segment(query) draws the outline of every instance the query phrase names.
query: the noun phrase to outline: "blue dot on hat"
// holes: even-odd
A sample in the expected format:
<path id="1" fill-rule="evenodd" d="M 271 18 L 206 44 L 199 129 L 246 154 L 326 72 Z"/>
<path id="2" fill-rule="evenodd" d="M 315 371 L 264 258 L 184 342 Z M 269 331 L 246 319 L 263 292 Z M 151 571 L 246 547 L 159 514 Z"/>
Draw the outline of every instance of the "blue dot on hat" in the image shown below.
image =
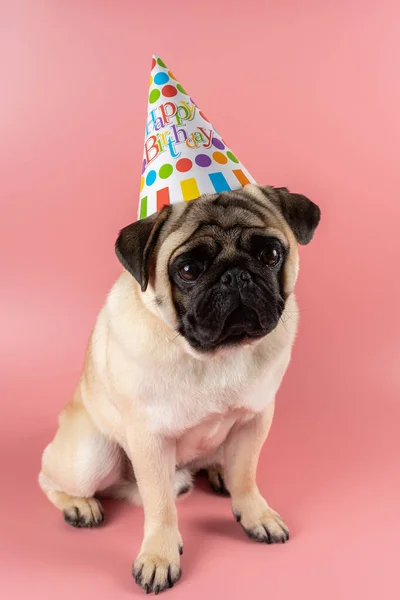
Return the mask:
<path id="1" fill-rule="evenodd" d="M 169 77 L 166 73 L 162 72 L 158 72 L 154 77 L 154 83 L 158 85 L 162 85 L 168 82 L 169 81 Z"/>
<path id="2" fill-rule="evenodd" d="M 150 186 L 155 182 L 156 178 L 156 171 L 154 170 L 150 170 L 146 177 L 146 185 L 149 186 Z"/>

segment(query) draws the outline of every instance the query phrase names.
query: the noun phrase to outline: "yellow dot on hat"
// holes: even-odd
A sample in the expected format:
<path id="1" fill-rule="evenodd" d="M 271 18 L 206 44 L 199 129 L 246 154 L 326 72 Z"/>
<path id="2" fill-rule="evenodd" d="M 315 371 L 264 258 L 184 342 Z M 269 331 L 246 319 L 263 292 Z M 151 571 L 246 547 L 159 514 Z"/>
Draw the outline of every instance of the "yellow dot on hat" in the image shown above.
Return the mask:
<path id="1" fill-rule="evenodd" d="M 152 104 L 157 101 L 160 96 L 160 91 L 157 89 L 153 89 L 155 90 L 152 90 L 149 96 L 149 102 Z"/>
<path id="2" fill-rule="evenodd" d="M 227 157 L 221 152 L 220 152 L 216 151 L 218 152 L 214 152 L 212 156 L 215 161 L 220 164 L 226 164 L 228 161 Z"/>
<path id="3" fill-rule="evenodd" d="M 176 78 L 170 70 L 168 72 L 169 77 L 174 80 L 176 81 Z"/>
<path id="4" fill-rule="evenodd" d="M 140 189 L 140 191 L 142 191 L 145 183 L 145 179 L 143 175 L 141 178 Z"/>
<path id="5" fill-rule="evenodd" d="M 152 86 L 153 82 L 153 78 L 154 77 L 150 76 L 150 84 L 149 82 L 150 88 Z"/>

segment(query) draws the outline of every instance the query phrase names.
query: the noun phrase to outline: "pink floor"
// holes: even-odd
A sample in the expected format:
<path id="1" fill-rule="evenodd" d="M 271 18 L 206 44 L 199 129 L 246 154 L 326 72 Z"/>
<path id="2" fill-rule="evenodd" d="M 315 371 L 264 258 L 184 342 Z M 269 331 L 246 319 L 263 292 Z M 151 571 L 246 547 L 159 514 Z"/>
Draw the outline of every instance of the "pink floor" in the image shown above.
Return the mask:
<path id="1" fill-rule="evenodd" d="M 180 526 L 185 544 L 182 580 L 168 598 L 208 598 L 393 599 L 399 598 L 400 504 L 400 397 L 399 170 L 400 125 L 399 4 L 393 1 L 341 0 L 335 2 L 255 1 L 226 3 L 134 2 L 22 0 L 2 2 L 1 32 L 4 75 L 0 111 L 1 264 L 0 323 L 1 412 L 0 417 L 0 596 L 6 599 L 118 599 L 144 596 L 129 574 L 141 541 L 142 509 L 114 503 L 105 504 L 106 522 L 99 530 L 72 530 L 39 491 L 36 481 L 41 451 L 54 433 L 58 411 L 71 395 L 81 367 L 85 344 L 96 314 L 119 268 L 112 249 L 117 230 L 135 217 L 151 53 L 160 54 L 260 183 L 283 185 L 306 194 L 323 208 L 323 222 L 312 245 L 301 250 L 301 274 L 297 292 L 301 308 L 301 325 L 292 363 L 278 398 L 276 418 L 260 464 L 259 484 L 272 506 L 284 516 L 292 531 L 287 546 L 262 546 L 248 541 L 231 516 L 229 501 L 209 494 L 204 482 L 179 506 Z"/>

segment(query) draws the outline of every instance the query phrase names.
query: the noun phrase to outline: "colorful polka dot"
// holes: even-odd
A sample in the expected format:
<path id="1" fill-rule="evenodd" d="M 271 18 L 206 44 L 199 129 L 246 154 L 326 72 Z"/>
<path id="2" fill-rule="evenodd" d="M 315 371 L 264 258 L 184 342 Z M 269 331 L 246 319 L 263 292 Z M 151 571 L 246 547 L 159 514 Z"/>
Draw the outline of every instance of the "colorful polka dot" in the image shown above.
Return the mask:
<path id="1" fill-rule="evenodd" d="M 219 172 L 215 173 L 211 173 L 208 175 L 216 193 L 220 193 L 226 191 L 230 191 L 231 189 L 223 173 L 222 172 Z"/>
<path id="2" fill-rule="evenodd" d="M 151 71 L 156 65 L 156 61 L 153 57 L 152 62 Z"/>
<path id="3" fill-rule="evenodd" d="M 163 165 L 159 170 L 159 177 L 162 179 L 166 179 L 172 174 L 173 170 L 173 169 L 172 165 L 167 163 L 168 164 Z"/>
<path id="4" fill-rule="evenodd" d="M 145 183 L 145 179 L 142 175 L 141 180 L 140 187 L 140 191 L 142 191 Z"/>
<path id="5" fill-rule="evenodd" d="M 220 152 L 214 152 L 212 156 L 215 161 L 220 164 L 226 164 L 228 161 L 227 157 L 222 153 Z"/>
<path id="6" fill-rule="evenodd" d="M 166 68 L 166 67 L 165 63 L 160 59 L 162 58 L 158 58 L 157 61 L 158 65 L 164 68 Z"/>
<path id="7" fill-rule="evenodd" d="M 176 165 L 176 169 L 180 172 L 186 172 L 190 170 L 192 168 L 193 164 L 191 160 L 187 158 L 182 158 L 177 161 Z"/>
<path id="8" fill-rule="evenodd" d="M 142 174 L 143 174 L 146 168 L 146 161 L 147 160 L 143 159 L 142 164 Z"/>
<path id="9" fill-rule="evenodd" d="M 165 97 L 174 97 L 176 94 L 177 96 L 177 91 L 175 87 L 171 85 L 166 85 L 162 88 L 162 92 Z"/>
<path id="10" fill-rule="evenodd" d="M 220 150 L 224 150 L 225 146 L 222 142 L 222 141 L 217 138 L 213 137 L 212 141 L 212 145 L 218 149 Z"/>
<path id="11" fill-rule="evenodd" d="M 170 78 L 176 81 L 176 77 L 173 75 L 171 71 L 168 71 L 168 74 Z"/>
<path id="12" fill-rule="evenodd" d="M 207 167 L 211 165 L 212 161 L 210 157 L 208 155 L 204 154 L 198 154 L 195 159 L 196 164 L 201 167 Z"/>
<path id="13" fill-rule="evenodd" d="M 239 163 L 239 162 L 235 155 L 230 151 L 228 151 L 227 154 L 228 158 L 235 163 Z"/>
<path id="14" fill-rule="evenodd" d="M 153 184 L 156 180 L 157 175 L 155 170 L 150 170 L 146 177 L 146 185 L 149 186 L 153 185 Z"/>
<path id="15" fill-rule="evenodd" d="M 201 195 L 198 186 L 196 179 L 193 176 L 180 182 L 182 193 L 183 198 L 185 202 L 193 200 L 197 198 Z"/>
<path id="16" fill-rule="evenodd" d="M 146 218 L 147 216 L 147 203 L 148 197 L 146 196 L 142 198 L 140 204 L 140 219 Z"/>
<path id="17" fill-rule="evenodd" d="M 244 186 L 250 183 L 249 179 L 247 177 L 243 172 L 241 169 L 233 169 L 233 173 L 236 177 L 240 184 L 240 185 Z"/>
<path id="18" fill-rule="evenodd" d="M 179 91 L 183 94 L 187 95 L 187 93 L 181 85 L 181 84 L 178 83 L 176 86 Z"/>
<path id="19" fill-rule="evenodd" d="M 151 87 L 153 83 L 153 78 L 154 77 L 150 76 L 150 80 L 149 85 Z"/>
<path id="20" fill-rule="evenodd" d="M 160 96 L 160 91 L 157 89 L 155 89 L 151 91 L 149 98 L 149 102 L 152 104 L 158 100 Z"/>
<path id="21" fill-rule="evenodd" d="M 160 210 L 163 206 L 171 204 L 170 203 L 169 187 L 164 187 L 156 192 L 157 200 L 157 210 Z"/>
<path id="22" fill-rule="evenodd" d="M 160 72 L 156 74 L 154 78 L 154 81 L 156 85 L 162 85 L 168 82 L 169 81 L 169 77 L 166 73 L 162 72 Z"/>
<path id="23" fill-rule="evenodd" d="M 206 121 L 209 122 L 209 120 L 207 119 L 202 111 L 199 111 L 199 115 Z"/>

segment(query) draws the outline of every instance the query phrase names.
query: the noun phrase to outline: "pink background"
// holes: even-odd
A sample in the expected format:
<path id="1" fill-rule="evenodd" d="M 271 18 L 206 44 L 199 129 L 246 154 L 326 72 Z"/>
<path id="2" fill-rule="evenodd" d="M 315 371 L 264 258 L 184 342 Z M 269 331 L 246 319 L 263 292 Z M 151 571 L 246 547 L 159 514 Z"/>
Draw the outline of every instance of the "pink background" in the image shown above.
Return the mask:
<path id="1" fill-rule="evenodd" d="M 231 517 L 229 502 L 209 494 L 203 485 L 178 509 L 184 541 L 183 580 L 168 598 L 253 597 L 330 599 L 346 598 L 397 598 L 400 524 L 399 363 L 399 165 L 400 121 L 399 6 L 397 1 L 313 0 L 224 2 L 89 0 L 2 0 L 0 14 L 1 97 L 0 101 L 1 275 L 1 405 L 0 586 L 5 598 L 130 598 L 144 595 L 134 584 L 129 571 L 141 540 L 142 510 L 119 504 L 106 504 L 106 525 L 98 530 L 78 531 L 69 528 L 41 493 L 36 483 L 41 451 L 55 431 L 57 414 L 72 392 L 79 373 L 89 332 L 105 295 L 120 270 L 112 248 L 118 230 L 136 217 L 151 53 L 159 53 L 257 179 L 307 194 L 323 209 L 323 222 L 312 245 L 301 250 L 302 265 L 298 294 L 301 310 L 301 328 L 290 369 L 279 395 L 275 422 L 260 465 L 260 486 L 291 527 L 292 539 L 286 546 L 266 547 L 249 542 Z"/>

